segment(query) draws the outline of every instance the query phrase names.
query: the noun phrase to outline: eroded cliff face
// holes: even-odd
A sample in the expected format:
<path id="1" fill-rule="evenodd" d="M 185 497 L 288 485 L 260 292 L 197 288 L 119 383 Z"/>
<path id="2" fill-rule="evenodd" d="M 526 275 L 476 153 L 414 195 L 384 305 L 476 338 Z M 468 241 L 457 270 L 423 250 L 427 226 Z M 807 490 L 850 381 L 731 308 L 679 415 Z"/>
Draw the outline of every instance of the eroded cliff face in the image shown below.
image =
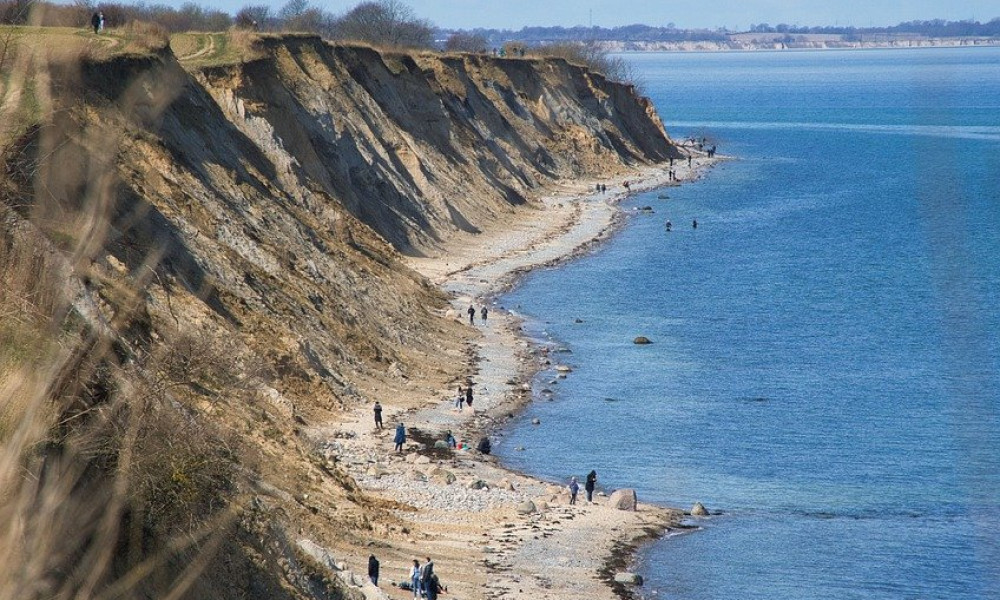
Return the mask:
<path id="1" fill-rule="evenodd" d="M 277 180 L 290 189 L 306 188 L 299 194 L 325 193 L 398 249 L 408 253 L 426 250 L 455 230 L 476 231 L 497 212 L 521 203 L 538 187 L 559 178 L 600 173 L 622 165 L 665 160 L 674 151 L 653 109 L 631 89 L 561 60 L 504 60 L 479 55 L 381 54 L 369 48 L 332 46 L 311 37 L 268 42 L 266 58 L 250 63 L 206 70 L 196 76 L 237 129 L 268 155 L 277 168 Z"/>
<path id="2" fill-rule="evenodd" d="M 560 60 L 507 60 L 473 55 L 383 54 L 367 48 L 332 46 L 310 36 L 262 40 L 260 59 L 187 73 L 170 53 L 53 68 L 47 75 L 52 110 L 43 123 L 5 150 L 3 237 L 9 248 L 28 243 L 73 276 L 65 289 L 83 330 L 107 338 L 112 366 L 124 380 L 147 368 L 148 358 L 179 340 L 199 339 L 223 349 L 246 383 L 231 390 L 214 380 L 186 382 L 166 391 L 172 405 L 239 436 L 242 450 L 256 456 L 234 491 L 252 495 L 254 504 L 228 543 L 227 557 L 199 587 L 214 597 L 310 597 L 321 588 L 297 561 L 293 544 L 279 532 L 292 523 L 325 543 L 356 544 L 395 527 L 395 519 L 377 501 L 363 496 L 331 461 L 328 447 L 304 434 L 309 427 L 336 420 L 343 410 L 379 399 L 435 394 L 463 374 L 469 330 L 441 316 L 447 299 L 403 263 L 401 253 L 428 253 L 457 231 L 476 232 L 560 178 L 611 175 L 627 166 L 661 161 L 677 154 L 652 107 L 633 90 Z"/>

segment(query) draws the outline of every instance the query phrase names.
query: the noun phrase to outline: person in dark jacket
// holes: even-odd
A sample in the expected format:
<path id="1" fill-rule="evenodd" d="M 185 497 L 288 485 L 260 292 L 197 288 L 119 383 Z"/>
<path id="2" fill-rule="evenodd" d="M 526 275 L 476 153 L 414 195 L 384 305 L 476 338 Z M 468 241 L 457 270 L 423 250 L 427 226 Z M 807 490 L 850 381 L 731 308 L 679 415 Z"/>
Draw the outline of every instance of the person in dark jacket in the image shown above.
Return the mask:
<path id="1" fill-rule="evenodd" d="M 380 403 L 376 401 L 373 408 L 375 425 L 377 429 L 383 429 L 382 412 L 382 407 Z"/>
<path id="2" fill-rule="evenodd" d="M 439 592 L 442 590 L 438 576 L 432 573 L 425 585 L 425 596 L 427 600 L 437 600 Z"/>
<path id="3" fill-rule="evenodd" d="M 477 445 L 477 449 L 480 453 L 489 455 L 491 452 L 491 445 L 490 441 L 488 437 L 482 437 Z"/>
<path id="4" fill-rule="evenodd" d="M 396 452 L 401 452 L 403 445 L 406 441 L 406 431 L 403 423 L 400 422 L 396 427 L 394 440 L 395 448 L 394 448 Z"/>
<path id="5" fill-rule="evenodd" d="M 91 20 L 91 24 L 95 34 L 99 33 L 102 17 L 102 13 L 93 13 Z"/>
<path id="6" fill-rule="evenodd" d="M 369 556 L 368 563 L 368 575 L 373 584 L 377 587 L 378 586 L 379 570 L 380 565 L 379 562 L 373 554 Z"/>
<path id="7" fill-rule="evenodd" d="M 596 485 L 597 475 L 595 470 L 592 470 L 586 477 L 585 485 L 585 489 L 587 494 L 587 498 L 588 502 L 592 502 L 592 498 Z"/>

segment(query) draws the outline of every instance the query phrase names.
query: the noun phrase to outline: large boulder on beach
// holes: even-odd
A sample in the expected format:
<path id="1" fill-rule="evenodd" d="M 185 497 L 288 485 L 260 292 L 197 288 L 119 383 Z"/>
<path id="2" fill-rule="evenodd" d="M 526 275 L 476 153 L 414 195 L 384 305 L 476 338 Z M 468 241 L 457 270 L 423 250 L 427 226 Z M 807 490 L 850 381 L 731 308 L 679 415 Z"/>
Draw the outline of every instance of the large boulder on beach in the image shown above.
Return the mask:
<path id="1" fill-rule="evenodd" d="M 637 508 L 637 497 L 634 489 L 627 488 L 617 490 L 611 494 L 608 504 L 612 507 L 621 510 L 635 511 Z"/>
<path id="2" fill-rule="evenodd" d="M 441 440 L 437 440 L 434 444 L 434 448 L 437 449 L 446 449 L 444 450 L 450 449 L 450 446 L 449 446 L 447 441 Z"/>
<path id="3" fill-rule="evenodd" d="M 614 581 L 617 583 L 640 586 L 643 584 L 643 580 L 642 576 L 635 573 L 627 572 L 620 572 L 615 574 Z"/>
<path id="4" fill-rule="evenodd" d="M 528 500 L 519 504 L 516 509 L 518 514 L 526 515 L 535 513 L 537 509 L 536 505 L 532 501 Z"/>
<path id="5" fill-rule="evenodd" d="M 419 471 L 414 469 L 408 472 L 406 477 L 411 481 L 422 482 L 426 481 L 426 475 Z"/>
<path id="6" fill-rule="evenodd" d="M 444 469 L 437 468 L 430 471 L 429 476 L 434 482 L 440 483 L 448 485 L 456 481 L 456 476 L 451 472 Z"/>
<path id="7" fill-rule="evenodd" d="M 634 338 L 633 343 L 639 345 L 645 345 L 653 343 L 650 339 L 644 336 L 638 336 Z"/>
<path id="8" fill-rule="evenodd" d="M 488 488 L 488 484 L 484 481 L 480 479 L 472 481 L 467 485 L 468 489 L 478 490 Z"/>
<path id="9" fill-rule="evenodd" d="M 502 490 L 515 491 L 515 487 L 508 479 L 504 478 L 497 482 L 495 487 Z"/>
<path id="10" fill-rule="evenodd" d="M 433 461 L 427 456 L 423 455 L 419 455 L 413 462 L 418 465 L 424 465 L 429 464 Z"/>

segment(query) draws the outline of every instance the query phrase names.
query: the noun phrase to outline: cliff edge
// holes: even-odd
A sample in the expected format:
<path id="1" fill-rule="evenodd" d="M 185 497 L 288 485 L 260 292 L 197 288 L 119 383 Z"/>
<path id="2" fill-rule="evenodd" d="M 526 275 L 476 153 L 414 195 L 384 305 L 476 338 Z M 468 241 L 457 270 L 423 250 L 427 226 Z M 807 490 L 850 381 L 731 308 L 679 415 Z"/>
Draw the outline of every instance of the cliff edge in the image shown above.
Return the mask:
<path id="1" fill-rule="evenodd" d="M 66 473 L 75 485 L 58 485 L 60 512 L 39 511 L 33 503 L 54 476 L 17 480 L 24 504 L 2 509 L 32 515 L 24 522 L 73 518 L 59 533 L 74 550 L 55 557 L 41 597 L 83 578 L 96 589 L 133 580 L 135 597 L 157 597 L 165 586 L 187 585 L 190 597 L 237 598 L 357 597 L 349 578 L 328 579 L 323 547 L 361 556 L 380 538 L 410 534 L 393 504 L 364 494 L 339 466 L 335 440 L 310 437 L 316 423 L 335 423 L 343 412 L 379 399 L 401 415 L 458 382 L 468 365 L 469 330 L 444 316 L 446 297 L 403 263 L 404 256 L 431 253 L 457 232 L 474 233 L 517 211 L 530 218 L 534 198 L 561 179 L 610 176 L 679 155 L 649 101 L 628 87 L 558 59 L 503 59 L 478 55 L 405 54 L 329 44 L 313 36 L 285 36 L 259 39 L 252 61 L 187 70 L 167 48 L 144 55 L 30 64 L 38 118 L 2 148 L 0 273 L 4 276 L 3 310 L 24 311 L 16 332 L 25 348 L 3 349 L 0 365 L 10 403 L 0 420 L 5 441 L 37 404 L 51 420 L 22 436 L 33 473 Z M 155 558 L 158 576 L 122 578 Z M 97 578 L 72 567 L 91 554 Z M 110 510 L 120 526 L 108 528 Z"/>

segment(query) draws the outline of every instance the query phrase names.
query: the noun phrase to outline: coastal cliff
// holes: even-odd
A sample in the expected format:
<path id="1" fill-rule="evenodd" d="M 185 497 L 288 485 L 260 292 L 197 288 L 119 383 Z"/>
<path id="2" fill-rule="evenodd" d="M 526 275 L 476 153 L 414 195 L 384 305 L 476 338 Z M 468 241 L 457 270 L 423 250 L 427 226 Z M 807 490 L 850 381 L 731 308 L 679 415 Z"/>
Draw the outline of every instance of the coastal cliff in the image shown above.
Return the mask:
<path id="1" fill-rule="evenodd" d="M 198 69 L 185 68 L 167 47 L 145 54 L 52 63 L 35 79 L 42 116 L 2 150 L 5 306 L 18 297 L 46 299 L 25 334 L 59 339 L 41 350 L 4 357 L 5 380 L 20 371 L 51 373 L 57 384 L 14 389 L 21 401 L 4 418 L 15 422 L 32 398 L 52 406 L 62 425 L 37 436 L 60 448 L 60 461 L 79 463 L 74 472 L 87 486 L 70 489 L 62 499 L 78 517 L 78 553 L 90 552 L 108 516 L 88 504 L 94 488 L 125 486 L 121 523 L 107 543 L 117 547 L 133 543 L 110 562 L 108 580 L 175 546 L 169 540 L 189 535 L 219 514 L 219 506 L 235 507 L 226 526 L 162 560 L 164 573 L 135 597 L 155 597 L 159 585 L 190 584 L 191 598 L 358 597 L 351 575 L 332 565 L 330 549 L 350 558 L 363 557 L 372 546 L 416 535 L 399 505 L 364 492 L 338 463 L 337 424 L 377 399 L 387 405 L 387 414 L 405 414 L 463 379 L 469 367 L 469 342 L 476 334 L 445 315 L 448 297 L 404 262 L 407 256 L 434 255 L 455 235 L 472 235 L 543 209 L 535 200 L 559 181 L 604 178 L 680 156 L 648 100 L 632 88 L 558 59 L 499 59 L 480 55 L 381 52 L 358 46 L 333 46 L 313 36 L 261 37 L 250 59 Z M 97 439 L 115 441 L 74 454 L 71 462 L 63 454 L 80 433 L 65 423 L 85 423 Z M 201 575 L 188 581 L 182 575 L 199 556 Z M 41 452 L 35 468 L 50 469 L 54 454 Z M 123 523 L 142 521 L 137 534 Z"/>

